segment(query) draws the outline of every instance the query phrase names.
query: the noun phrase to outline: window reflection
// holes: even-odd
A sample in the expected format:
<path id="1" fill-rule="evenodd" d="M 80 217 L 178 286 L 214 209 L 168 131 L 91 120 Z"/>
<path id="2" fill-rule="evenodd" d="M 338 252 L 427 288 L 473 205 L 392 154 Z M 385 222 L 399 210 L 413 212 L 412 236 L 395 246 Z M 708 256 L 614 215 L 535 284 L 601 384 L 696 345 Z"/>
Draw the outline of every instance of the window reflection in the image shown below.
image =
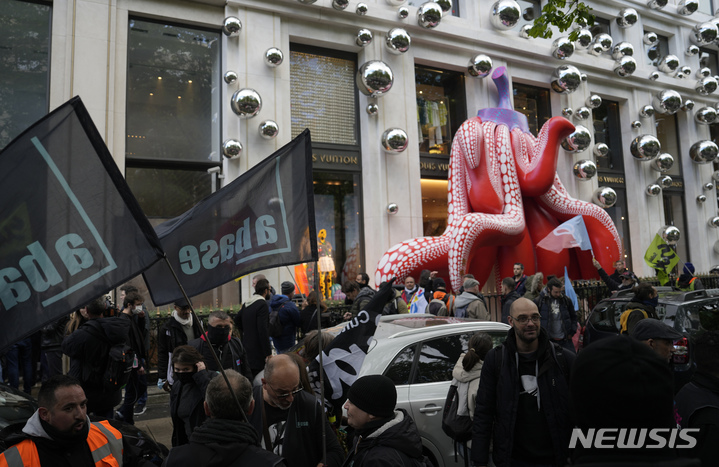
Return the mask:
<path id="1" fill-rule="evenodd" d="M 415 356 L 415 350 L 416 344 L 406 348 L 401 352 L 398 355 L 390 365 L 384 375 L 388 377 L 394 382 L 395 385 L 402 385 L 409 384 L 412 366 Z"/>
<path id="2" fill-rule="evenodd" d="M 421 346 L 417 370 L 417 374 L 414 380 L 414 384 L 448 381 L 452 380 L 452 371 L 464 348 L 466 349 L 469 335 L 461 335 L 447 336 L 425 342 Z"/>
<path id="3" fill-rule="evenodd" d="M 461 124 L 467 119 L 464 88 L 464 75 L 460 73 L 433 69 L 416 65 L 415 70 L 418 132 L 420 136 L 419 147 L 420 152 L 439 155 L 450 155 L 452 139 Z"/>

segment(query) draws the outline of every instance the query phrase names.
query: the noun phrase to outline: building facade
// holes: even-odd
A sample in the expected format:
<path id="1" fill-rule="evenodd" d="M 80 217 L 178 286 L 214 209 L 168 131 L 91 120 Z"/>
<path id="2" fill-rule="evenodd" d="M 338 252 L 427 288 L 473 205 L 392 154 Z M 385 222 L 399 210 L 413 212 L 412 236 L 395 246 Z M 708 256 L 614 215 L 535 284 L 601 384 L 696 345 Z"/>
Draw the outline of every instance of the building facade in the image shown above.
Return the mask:
<path id="1" fill-rule="evenodd" d="M 423 2 L 391 0 L 318 0 L 312 4 L 293 0 L 166 1 L 158 0 L 71 0 L 39 1 L 0 0 L 0 148 L 42 115 L 79 94 L 148 218 L 156 225 L 183 212 L 205 196 L 232 181 L 308 127 L 312 133 L 317 228 L 325 230 L 333 251 L 336 284 L 365 270 L 372 278 L 378 260 L 389 247 L 408 238 L 441 235 L 447 222 L 447 180 L 452 138 L 461 123 L 480 109 L 497 106 L 497 93 L 491 79 L 468 74 L 468 60 L 481 53 L 491 58 L 493 67 L 506 66 L 511 79 L 514 109 L 525 114 L 534 135 L 550 117 L 563 115 L 591 131 L 593 144 L 575 154 L 560 149 L 557 172 L 572 197 L 589 201 L 600 187 L 612 187 L 618 198 L 607 210 L 617 226 L 628 265 L 640 276 L 654 275 L 642 259 L 655 234 L 669 224 L 682 232 L 675 249 L 683 261 L 692 261 L 700 273 L 719 263 L 719 231 L 708 223 L 718 215 L 713 163 L 697 163 L 689 156 L 694 143 L 715 138 L 717 126 L 696 122 L 698 110 L 716 105 L 718 93 L 697 92 L 698 72 L 705 67 L 711 77 L 719 74 L 716 43 L 697 36 L 701 24 L 714 22 L 712 0 L 699 0 L 697 11 L 685 15 L 688 1 L 670 1 L 662 8 L 652 8 L 644 2 L 588 1 L 597 19 L 590 32 L 610 35 L 614 44 L 631 43 L 637 69 L 627 77 L 618 76 L 612 47 L 600 53 L 579 45 L 567 59 L 555 59 L 553 40 L 568 35 L 555 30 L 553 39 L 528 39 L 520 32 L 542 8 L 539 2 L 519 0 L 521 16 L 509 30 L 497 29 L 491 20 L 494 1 L 456 0 L 435 28 L 424 27 L 417 18 Z M 358 68 L 375 59 L 391 67 L 394 77 L 391 89 L 377 98 L 359 92 L 355 80 Z M 654 135 L 675 162 L 664 174 L 653 163 L 632 156 L 631 142 L 640 135 Z M 247 279 L 202 295 L 201 304 L 226 307 L 251 294 Z M 253 88 L 262 98 L 262 110 L 253 118 L 240 118 L 231 107 L 234 92 Z M 672 90 L 695 104 L 675 113 L 641 112 L 664 90 Z M 571 64 L 587 77 L 572 93 L 558 93 L 550 89 L 556 68 Z M 391 127 L 405 130 L 409 143 L 405 151 L 393 153 L 383 149 L 382 134 Z M 393 28 L 403 28 L 412 39 L 405 53 L 392 53 L 384 37 Z M 598 173 L 585 181 L 575 176 L 573 167 L 579 160 L 593 161 Z M 232 159 L 223 156 L 223 143 L 230 139 L 241 141 L 242 152 Z M 295 274 L 284 268 L 265 272 L 275 287 Z M 236 17 L 243 26 L 235 36 L 222 33 L 227 17 Z M 273 138 L 264 138 L 259 129 L 265 121 L 275 122 L 280 132 Z M 648 187 L 666 174 L 671 177 L 658 195 L 647 195 Z M 591 95 L 601 96 L 601 105 L 587 113 L 580 111 Z M 639 15 L 629 28 L 620 10 L 633 7 Z M 283 53 L 281 64 L 272 63 L 265 52 L 274 47 Z M 680 68 L 664 73 L 667 54 L 676 56 Z M 608 152 L 593 151 L 599 143 L 607 144 Z"/>

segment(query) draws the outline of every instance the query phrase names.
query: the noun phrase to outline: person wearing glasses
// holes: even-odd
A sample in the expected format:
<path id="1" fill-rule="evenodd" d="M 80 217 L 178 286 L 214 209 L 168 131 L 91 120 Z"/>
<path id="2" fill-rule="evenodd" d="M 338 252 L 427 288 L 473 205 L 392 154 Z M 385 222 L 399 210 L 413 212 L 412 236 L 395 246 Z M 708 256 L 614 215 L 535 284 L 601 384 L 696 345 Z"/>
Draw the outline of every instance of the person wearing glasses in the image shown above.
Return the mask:
<path id="1" fill-rule="evenodd" d="M 481 373 L 474 418 L 471 456 L 472 466 L 487 466 L 489 461 L 490 439 L 493 433 L 492 457 L 496 467 L 523 466 L 561 466 L 566 464 L 571 433 L 574 425 L 570 416 L 569 389 L 570 371 L 576 356 L 559 345 L 550 341 L 548 332 L 539 324 L 542 319 L 536 304 L 526 298 L 519 298 L 510 306 L 509 324 L 511 328 L 504 343 L 489 351 L 485 358 Z"/>
<path id="2" fill-rule="evenodd" d="M 316 397 L 305 391 L 300 381 L 298 364 L 287 355 L 281 354 L 270 358 L 266 363 L 261 385 L 254 388 L 254 397 L 258 405 L 249 417 L 251 423 L 255 428 L 261 439 L 260 445 L 265 449 L 285 458 L 288 467 L 316 467 L 323 465 L 322 429 L 326 435 L 327 455 L 324 464 L 329 467 L 340 467 L 344 459 L 344 452 Z"/>

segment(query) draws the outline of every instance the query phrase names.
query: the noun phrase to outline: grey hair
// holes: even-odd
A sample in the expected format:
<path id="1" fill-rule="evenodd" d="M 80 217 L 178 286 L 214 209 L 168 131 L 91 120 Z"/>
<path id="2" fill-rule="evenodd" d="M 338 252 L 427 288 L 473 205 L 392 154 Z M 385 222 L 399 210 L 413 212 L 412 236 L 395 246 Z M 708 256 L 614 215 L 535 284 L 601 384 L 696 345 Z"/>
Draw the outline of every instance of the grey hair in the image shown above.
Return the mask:
<path id="1" fill-rule="evenodd" d="M 243 417 L 225 380 L 221 374 L 217 374 L 210 382 L 206 390 L 205 398 L 210 412 L 214 418 L 234 420 L 242 420 Z M 231 369 L 226 369 L 225 373 L 236 396 L 246 415 L 253 400 L 252 384 L 245 376 Z"/>

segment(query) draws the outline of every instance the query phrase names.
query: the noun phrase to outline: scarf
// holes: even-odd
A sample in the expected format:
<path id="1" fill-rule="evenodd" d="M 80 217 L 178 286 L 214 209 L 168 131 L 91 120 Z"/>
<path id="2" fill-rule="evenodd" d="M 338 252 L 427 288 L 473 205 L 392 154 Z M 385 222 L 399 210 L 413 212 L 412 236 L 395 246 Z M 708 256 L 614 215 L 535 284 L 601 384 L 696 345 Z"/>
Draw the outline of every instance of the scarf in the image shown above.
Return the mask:
<path id="1" fill-rule="evenodd" d="M 180 318 L 177 312 L 177 310 L 173 310 L 172 315 L 173 318 L 179 323 L 183 326 L 192 326 L 193 322 L 191 313 L 186 319 Z"/>

